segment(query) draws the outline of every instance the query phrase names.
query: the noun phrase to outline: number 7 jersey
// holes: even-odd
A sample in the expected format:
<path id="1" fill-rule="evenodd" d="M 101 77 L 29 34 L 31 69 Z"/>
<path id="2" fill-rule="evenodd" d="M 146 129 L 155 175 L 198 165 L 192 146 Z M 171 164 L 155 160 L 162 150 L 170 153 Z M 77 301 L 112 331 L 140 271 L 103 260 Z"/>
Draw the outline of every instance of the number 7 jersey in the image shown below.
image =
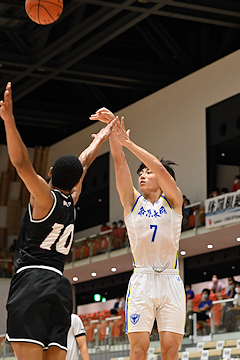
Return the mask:
<path id="1" fill-rule="evenodd" d="M 178 269 L 178 263 L 177 259 L 179 246 L 179 241 L 181 232 L 182 216 L 177 214 L 172 208 L 167 200 L 163 195 L 153 204 L 140 195 L 137 200 L 132 210 L 126 218 L 125 222 L 131 247 L 133 258 L 133 265 L 137 268 L 156 268 L 160 270 L 165 268 L 172 269 Z"/>
<path id="2" fill-rule="evenodd" d="M 35 220 L 32 217 L 32 211 L 30 203 L 23 219 L 20 232 L 17 243 L 17 247 L 14 254 L 14 266 L 16 271 L 22 267 L 27 266 L 42 266 L 49 266 L 63 272 L 63 270 L 66 258 L 69 253 L 72 243 L 74 231 L 75 209 L 71 195 L 65 195 L 58 190 L 52 190 L 51 192 L 54 198 L 54 203 L 50 211 L 43 219 Z"/>

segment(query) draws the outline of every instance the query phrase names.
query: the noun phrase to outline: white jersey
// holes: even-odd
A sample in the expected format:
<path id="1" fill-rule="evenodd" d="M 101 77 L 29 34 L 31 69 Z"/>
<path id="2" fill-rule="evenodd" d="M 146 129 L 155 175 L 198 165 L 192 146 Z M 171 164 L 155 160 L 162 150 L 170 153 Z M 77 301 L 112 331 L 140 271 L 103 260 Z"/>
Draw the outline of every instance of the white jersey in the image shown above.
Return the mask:
<path id="1" fill-rule="evenodd" d="M 68 333 L 67 342 L 67 354 L 65 360 L 79 360 L 79 348 L 76 339 L 79 336 L 86 335 L 86 332 L 83 325 L 82 321 L 78 315 L 72 313 L 71 318 L 71 326 Z"/>
<path id="2" fill-rule="evenodd" d="M 182 216 L 177 214 L 172 208 L 167 200 L 163 195 L 153 204 L 140 195 L 137 200 L 132 210 L 125 220 L 133 258 L 133 264 L 135 268 L 152 269 L 155 267 L 159 270 L 164 268 L 171 269 L 178 269 L 178 257 L 179 241 L 181 232 Z"/>

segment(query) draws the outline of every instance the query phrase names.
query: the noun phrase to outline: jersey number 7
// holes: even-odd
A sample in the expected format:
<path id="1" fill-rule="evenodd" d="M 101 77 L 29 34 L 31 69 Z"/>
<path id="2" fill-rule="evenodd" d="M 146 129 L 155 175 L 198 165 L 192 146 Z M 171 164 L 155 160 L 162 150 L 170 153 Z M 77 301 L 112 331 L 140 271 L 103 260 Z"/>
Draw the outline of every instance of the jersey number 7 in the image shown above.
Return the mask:
<path id="1" fill-rule="evenodd" d="M 152 238 L 151 242 L 154 242 L 156 234 L 157 229 L 157 225 L 150 225 L 150 229 L 154 229 Z"/>

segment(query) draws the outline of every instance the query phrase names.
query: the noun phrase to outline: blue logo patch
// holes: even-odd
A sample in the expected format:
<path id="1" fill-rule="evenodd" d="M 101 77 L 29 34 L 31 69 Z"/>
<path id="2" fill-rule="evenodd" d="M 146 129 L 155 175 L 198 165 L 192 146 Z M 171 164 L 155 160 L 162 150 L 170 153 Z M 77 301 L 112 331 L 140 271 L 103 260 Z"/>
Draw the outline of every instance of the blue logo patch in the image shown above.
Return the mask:
<path id="1" fill-rule="evenodd" d="M 138 314 L 133 314 L 130 316 L 130 320 L 134 326 L 139 320 L 140 318 L 140 315 Z"/>
<path id="2" fill-rule="evenodd" d="M 176 276 L 177 281 L 180 281 L 181 279 L 179 275 Z"/>

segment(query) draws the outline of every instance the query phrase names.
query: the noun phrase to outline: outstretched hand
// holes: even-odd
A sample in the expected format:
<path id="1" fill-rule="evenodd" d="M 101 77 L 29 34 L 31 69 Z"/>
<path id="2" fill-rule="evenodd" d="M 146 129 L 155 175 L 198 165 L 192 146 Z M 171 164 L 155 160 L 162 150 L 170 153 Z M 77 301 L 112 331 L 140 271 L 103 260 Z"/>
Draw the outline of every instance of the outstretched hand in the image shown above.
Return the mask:
<path id="1" fill-rule="evenodd" d="M 98 120 L 105 123 L 109 123 L 113 120 L 115 119 L 115 115 L 109 110 L 107 108 L 103 107 L 96 111 L 96 113 L 91 115 L 89 119 L 92 120 Z"/>
<path id="2" fill-rule="evenodd" d="M 112 130 L 117 121 L 117 119 L 115 119 L 110 122 L 104 127 L 96 134 L 94 134 L 90 135 L 94 138 L 100 137 L 98 138 L 100 138 L 104 141 L 106 141 L 110 136 L 112 132 Z"/>
<path id="3" fill-rule="evenodd" d="M 13 110 L 12 95 L 11 84 L 12 83 L 8 82 L 4 93 L 4 100 L 1 100 L 0 103 L 0 117 L 1 117 L 3 121 L 11 121 L 13 118 Z"/>
<path id="4" fill-rule="evenodd" d="M 119 121 L 118 115 L 116 118 L 116 121 L 113 127 L 113 132 L 116 136 L 118 140 L 121 145 L 125 145 L 129 140 L 130 130 L 131 129 L 125 130 L 124 116 L 121 117 L 121 121 Z"/>

